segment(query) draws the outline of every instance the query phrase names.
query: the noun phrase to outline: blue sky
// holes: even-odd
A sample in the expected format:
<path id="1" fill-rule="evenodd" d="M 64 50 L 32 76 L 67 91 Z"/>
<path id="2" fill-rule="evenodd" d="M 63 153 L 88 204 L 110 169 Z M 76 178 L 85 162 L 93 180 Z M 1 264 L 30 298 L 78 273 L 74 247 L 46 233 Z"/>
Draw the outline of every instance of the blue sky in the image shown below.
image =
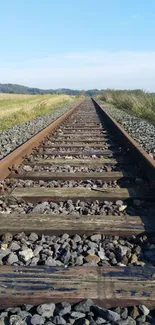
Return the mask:
<path id="1" fill-rule="evenodd" d="M 0 0 L 0 7 L 0 82 L 5 83 L 9 82 L 44 88 L 53 88 L 66 87 L 82 89 L 95 88 L 143 88 L 151 91 L 155 91 L 155 0 L 111 0 L 107 1 L 103 0 L 59 0 L 55 1 L 51 0 L 4 0 Z"/>

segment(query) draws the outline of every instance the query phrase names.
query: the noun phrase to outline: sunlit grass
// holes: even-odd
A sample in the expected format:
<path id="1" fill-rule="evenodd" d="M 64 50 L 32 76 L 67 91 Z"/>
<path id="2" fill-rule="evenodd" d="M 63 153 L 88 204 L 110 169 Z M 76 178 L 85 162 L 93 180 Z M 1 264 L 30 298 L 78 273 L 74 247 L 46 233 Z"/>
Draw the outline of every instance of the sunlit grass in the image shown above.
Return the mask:
<path id="1" fill-rule="evenodd" d="M 57 107 L 61 107 L 69 104 L 76 100 L 74 99 L 76 97 L 62 94 L 58 95 L 32 95 L 10 94 L 0 94 L 0 131 L 4 130 L 16 124 L 25 122 L 41 115 L 46 114 L 52 111 Z"/>

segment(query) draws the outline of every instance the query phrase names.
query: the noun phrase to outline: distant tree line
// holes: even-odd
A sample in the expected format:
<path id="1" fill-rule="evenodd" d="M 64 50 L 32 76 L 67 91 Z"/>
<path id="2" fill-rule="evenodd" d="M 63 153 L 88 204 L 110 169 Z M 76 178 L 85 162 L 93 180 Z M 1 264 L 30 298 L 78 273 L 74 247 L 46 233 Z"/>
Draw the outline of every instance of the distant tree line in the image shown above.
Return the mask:
<path id="1" fill-rule="evenodd" d="M 0 93 L 4 93 L 23 94 L 35 94 L 33 95 L 40 94 L 61 94 L 76 95 L 85 93 L 86 95 L 91 96 L 93 96 L 101 93 L 104 91 L 100 91 L 97 89 L 93 89 L 85 91 L 84 90 L 80 91 L 81 90 L 75 90 L 66 88 L 54 89 L 45 89 L 33 88 L 15 84 L 1 84 L 0 82 Z"/>

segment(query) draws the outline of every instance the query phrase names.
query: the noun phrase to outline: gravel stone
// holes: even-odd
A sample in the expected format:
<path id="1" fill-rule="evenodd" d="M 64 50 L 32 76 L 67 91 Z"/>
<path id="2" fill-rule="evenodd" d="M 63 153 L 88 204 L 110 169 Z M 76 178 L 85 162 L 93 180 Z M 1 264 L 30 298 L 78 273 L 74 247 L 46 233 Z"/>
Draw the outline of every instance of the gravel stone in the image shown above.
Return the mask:
<path id="1" fill-rule="evenodd" d="M 33 305 L 25 304 L 27 305 L 24 305 L 25 310 L 27 311 L 31 311 L 33 307 Z"/>
<path id="2" fill-rule="evenodd" d="M 35 257 L 36 256 L 40 254 L 39 253 L 43 250 L 43 247 L 40 245 L 36 246 L 33 253 Z"/>
<path id="3" fill-rule="evenodd" d="M 73 241 L 76 243 L 81 242 L 81 237 L 80 236 L 76 234 L 73 238 Z"/>
<path id="4" fill-rule="evenodd" d="M 57 266 L 57 261 L 51 257 L 48 257 L 45 263 L 45 265 L 50 266 Z"/>
<path id="5" fill-rule="evenodd" d="M 75 202 L 73 202 L 74 210 L 70 213 L 75 216 L 86 215 L 102 215 L 106 216 L 111 215 L 116 215 L 120 216 L 127 215 L 138 215 L 143 216 L 147 214 L 148 216 L 154 214 L 155 210 L 155 203 L 151 202 L 145 202 L 141 201 L 141 207 L 134 206 L 134 207 L 126 203 L 127 207 L 124 211 L 120 212 L 118 207 L 115 202 L 109 202 L 105 201 L 103 202 L 95 201 L 89 202 L 85 202 L 83 207 L 80 206 L 82 201 L 78 200 Z M 16 213 L 33 213 L 56 214 L 69 214 L 68 207 L 68 201 L 60 202 L 56 203 L 54 202 L 40 203 L 36 205 L 28 202 L 24 202 L 20 200 L 16 201 L 13 205 L 9 203 L 14 199 L 10 196 L 5 208 L 0 206 L 0 212 L 5 213 L 15 212 Z"/>
<path id="6" fill-rule="evenodd" d="M 26 262 L 34 256 L 32 249 L 28 248 L 24 250 L 20 252 L 19 251 L 19 256 L 24 259 L 25 263 Z"/>
<path id="7" fill-rule="evenodd" d="M 10 316 L 9 322 L 10 320 L 10 325 L 26 325 L 25 321 L 23 321 L 21 317 L 17 315 L 14 315 Z"/>
<path id="8" fill-rule="evenodd" d="M 147 316 L 143 315 L 139 317 L 135 320 L 139 323 L 143 323 L 142 324 L 144 323 L 145 325 L 146 317 Z"/>
<path id="9" fill-rule="evenodd" d="M 29 237 L 29 240 L 33 242 L 34 242 L 38 240 L 38 235 L 35 233 L 31 233 Z"/>
<path id="10" fill-rule="evenodd" d="M 32 167 L 28 165 L 24 165 L 23 168 L 23 170 L 27 172 L 32 171 Z"/>
<path id="11" fill-rule="evenodd" d="M 121 316 L 125 321 L 128 317 L 128 309 L 126 308 L 122 308 L 121 315 Z"/>
<path id="12" fill-rule="evenodd" d="M 103 248 L 100 248 L 99 252 L 98 250 L 98 254 L 100 258 L 100 259 L 104 260 L 108 260 L 110 259 L 106 257 L 105 252 Z"/>
<path id="13" fill-rule="evenodd" d="M 11 233 L 8 232 L 6 233 L 2 236 L 2 240 L 5 242 L 11 242 L 13 237 Z"/>
<path id="14" fill-rule="evenodd" d="M 20 310 L 20 307 L 13 307 L 11 308 L 7 308 L 7 311 L 13 313 L 11 314 L 15 314 L 19 312 L 20 312 L 21 308 Z"/>
<path id="15" fill-rule="evenodd" d="M 85 300 L 84 300 L 80 302 L 75 305 L 74 306 L 74 310 L 77 312 L 85 313 L 90 312 L 91 305 L 92 307 L 94 304 L 92 300 L 91 299 L 87 299 Z"/>
<path id="16" fill-rule="evenodd" d="M 16 251 L 20 250 L 20 246 L 17 242 L 13 241 L 12 241 L 9 246 L 9 249 L 14 252 L 15 251 Z"/>
<path id="17" fill-rule="evenodd" d="M 85 313 L 83 313 L 78 311 L 74 311 L 71 313 L 71 317 L 75 318 L 76 319 L 84 318 L 85 317 Z"/>
<path id="18" fill-rule="evenodd" d="M 10 254 L 11 253 L 10 249 L 0 249 L 0 264 L 2 262 L 3 258 Z"/>
<path id="19" fill-rule="evenodd" d="M 120 253 L 121 257 L 125 256 L 129 250 L 130 249 L 126 246 L 119 245 L 118 248 L 118 252 Z"/>
<path id="20" fill-rule="evenodd" d="M 96 314 L 100 317 L 109 321 L 116 322 L 120 320 L 120 315 L 117 313 L 113 311 L 101 308 L 95 305 L 91 307 L 91 311 L 92 310 L 94 314 Z"/>
<path id="21" fill-rule="evenodd" d="M 68 314 L 71 312 L 71 305 L 67 302 L 61 302 L 63 303 L 58 303 L 56 307 L 56 313 L 60 315 L 61 316 Z"/>
<path id="22" fill-rule="evenodd" d="M 31 261 L 30 266 L 36 266 L 38 263 L 40 259 L 39 257 L 33 257 Z"/>
<path id="23" fill-rule="evenodd" d="M 117 206 L 121 207 L 123 205 L 123 201 L 121 200 L 117 200 L 116 203 Z"/>
<path id="24" fill-rule="evenodd" d="M 99 261 L 100 263 L 100 258 L 96 255 L 92 253 L 88 255 L 85 257 L 85 259 L 89 264 L 90 265 L 94 265 L 98 263 Z"/>
<path id="25" fill-rule="evenodd" d="M 2 238 L 0 238 L 0 244 L 2 248 L 0 250 L 0 265 L 29 265 L 33 266 L 37 265 L 58 266 L 93 265 L 95 266 L 114 265 L 122 266 L 131 265 L 143 266 L 148 263 L 155 265 L 155 242 L 154 237 L 148 237 L 145 235 L 128 237 L 108 236 L 101 236 L 101 239 L 96 242 L 91 240 L 91 237 L 84 235 L 79 237 L 77 242 L 74 241 L 75 236 L 70 236 L 67 234 L 60 236 L 53 236 L 35 235 L 34 233 L 27 235 L 23 233 L 20 233 L 12 237 L 12 242 L 8 243 L 1 242 Z M 29 241 L 32 236 L 35 241 Z"/>
<path id="26" fill-rule="evenodd" d="M 18 313 L 18 315 L 23 319 L 21 320 L 25 320 L 25 318 L 29 317 L 30 319 L 31 315 L 28 311 L 22 310 L 21 309 Z"/>
<path id="27" fill-rule="evenodd" d="M 155 126 L 152 125 L 148 122 L 142 119 L 129 114 L 116 108 L 110 107 L 104 109 L 112 116 L 112 117 L 116 119 L 116 121 L 120 123 L 126 131 L 130 134 L 132 138 L 136 140 L 151 157 L 155 159 L 155 136 L 154 138 L 155 130 Z"/>
<path id="28" fill-rule="evenodd" d="M 10 253 L 12 254 L 9 254 L 7 261 L 7 263 L 11 265 L 18 262 L 18 258 L 16 254 L 14 253 Z"/>
<path id="29" fill-rule="evenodd" d="M 44 211 L 48 206 L 49 205 L 48 202 L 42 202 L 44 203 L 37 204 L 33 209 L 31 213 L 43 213 Z"/>
<path id="30" fill-rule="evenodd" d="M 0 314 L 0 319 L 2 318 L 5 319 L 3 318 L 8 316 L 8 312 L 6 311 L 2 312 Z"/>
<path id="31" fill-rule="evenodd" d="M 108 309 L 101 308 L 95 305 L 91 299 L 85 299 L 87 300 L 80 301 L 74 305 L 70 305 L 69 303 L 65 302 L 57 303 L 56 305 L 52 303 L 39 305 L 40 306 L 24 305 L 18 307 L 12 308 L 8 308 L 5 310 L 0 310 L 0 325 L 5 325 L 9 324 L 16 325 L 43 325 L 41 324 L 51 325 L 55 324 L 56 325 L 66 324 L 70 325 L 74 324 L 78 325 L 82 324 L 87 325 L 98 325 L 102 324 L 109 325 L 153 325 L 155 321 L 154 316 L 155 310 L 148 310 L 143 304 L 141 309 L 140 305 L 127 308 L 118 307 L 114 308 Z M 142 312 L 147 309 L 147 316 Z"/>
<path id="32" fill-rule="evenodd" d="M 127 205 L 123 205 L 119 207 L 119 211 L 121 212 L 125 210 L 127 207 Z"/>
<path id="33" fill-rule="evenodd" d="M 76 260 L 75 263 L 75 265 L 80 265 L 78 266 L 83 265 L 83 263 L 84 257 L 81 255 L 79 255 Z"/>
<path id="34" fill-rule="evenodd" d="M 138 319 L 139 314 L 140 316 L 139 309 L 137 306 L 133 306 L 132 311 L 131 310 L 129 314 L 131 317 L 132 318 L 135 320 L 137 317 Z"/>
<path id="35" fill-rule="evenodd" d="M 53 303 L 49 303 L 51 304 L 43 304 L 37 307 L 37 311 L 44 319 L 44 317 L 49 318 L 52 316 L 53 316 L 53 315 L 55 308 L 55 304 Z"/>
<path id="36" fill-rule="evenodd" d="M 97 234 L 92 236 L 89 238 L 93 241 L 97 242 L 101 240 L 101 235 L 99 234 Z"/>
<path id="37" fill-rule="evenodd" d="M 108 164 L 100 167 L 95 166 L 95 167 L 74 166 L 68 165 L 51 165 L 53 166 L 47 165 L 36 165 L 32 167 L 31 167 L 33 171 L 42 172 L 40 171 L 53 172 L 68 172 L 72 173 L 81 172 L 89 173 L 92 172 L 101 173 L 104 171 L 119 171 L 123 168 L 125 171 L 126 169 L 126 167 L 124 166 L 120 166 L 119 163 L 117 165 L 109 166 Z M 23 165 L 19 166 L 21 167 L 18 167 L 18 173 L 23 172 Z M 44 181 L 40 181 L 40 186 L 42 186 L 44 185 Z M 129 165 L 128 167 L 128 171 L 129 171 L 131 167 Z M 35 160 L 35 157 L 34 158 Z M 136 180 L 137 182 L 137 179 Z M 100 184 L 101 186 L 101 183 Z"/>
<path id="38" fill-rule="evenodd" d="M 41 187 L 46 188 L 74 188 L 78 187 L 83 188 L 88 188 L 92 189 L 97 188 L 104 188 L 102 189 L 109 188 L 119 188 L 124 185 L 125 187 L 125 181 L 121 181 L 121 179 L 119 182 L 115 181 L 111 181 L 107 182 L 101 180 L 99 185 L 99 180 L 84 180 L 78 181 L 74 180 L 70 181 L 53 180 L 51 181 L 42 181 Z M 34 181 L 18 179 L 19 180 L 16 180 L 14 184 L 8 182 L 8 186 L 12 188 L 13 187 L 15 186 L 19 188 L 25 188 L 36 187 L 40 186 L 40 181 Z M 34 209 L 33 213 L 38 213 L 38 207 L 41 214 L 42 213 L 42 209 L 46 209 L 48 208 L 48 204 L 42 204 L 42 206 L 39 202 Z M 68 210 L 70 213 L 74 210 L 74 206 L 73 202 L 69 204 L 68 205 L 68 201 L 66 206 Z M 123 204 L 120 208 L 119 206 L 119 211 L 123 210 L 126 208 Z M 85 204 L 85 202 L 84 202 L 82 207 L 80 203 L 80 208 L 84 208 Z"/>
<path id="39" fill-rule="evenodd" d="M 148 308 L 144 305 L 139 305 L 139 309 L 141 310 L 144 315 L 148 315 L 150 312 Z"/>
<path id="40" fill-rule="evenodd" d="M 45 320 L 43 317 L 37 314 L 36 314 L 32 316 L 31 320 L 31 324 L 34 325 L 40 325 L 44 324 Z"/>

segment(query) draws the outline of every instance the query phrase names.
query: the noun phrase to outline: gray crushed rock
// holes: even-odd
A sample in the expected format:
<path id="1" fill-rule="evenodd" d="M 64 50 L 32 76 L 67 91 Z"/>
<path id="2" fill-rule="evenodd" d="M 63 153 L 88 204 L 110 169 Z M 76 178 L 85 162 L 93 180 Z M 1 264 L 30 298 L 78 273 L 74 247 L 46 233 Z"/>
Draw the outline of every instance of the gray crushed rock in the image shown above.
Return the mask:
<path id="1" fill-rule="evenodd" d="M 27 171 L 34 171 L 39 172 L 43 171 L 48 172 L 64 172 L 75 173 L 80 172 L 91 173 L 89 172 L 101 173 L 105 171 L 109 172 L 112 171 L 122 171 L 119 166 L 115 165 L 109 165 L 107 164 L 100 167 L 94 166 L 95 167 L 79 166 L 72 166 L 66 163 L 66 165 L 36 165 L 32 167 L 28 165 L 24 166 L 21 166 L 18 170 L 18 172 L 26 171 L 24 170 L 29 167 L 29 170 Z M 129 170 L 129 166 L 125 169 Z"/>
<path id="2" fill-rule="evenodd" d="M 116 119 L 116 121 L 120 123 L 123 127 L 143 148 L 151 157 L 155 159 L 155 126 L 154 126 L 145 120 L 141 118 L 136 117 L 118 109 L 113 107 L 109 107 L 105 108 L 104 106 L 104 108 L 112 117 Z"/>
<path id="3" fill-rule="evenodd" d="M 35 204 L 28 202 L 24 202 L 23 200 L 14 198 L 10 196 L 6 198 L 1 197 L 0 202 L 0 213 L 4 213 L 6 214 L 13 213 L 30 214 L 28 213 L 54 214 L 52 215 L 58 214 L 67 215 L 71 214 L 74 218 L 75 216 L 88 215 L 101 215 L 105 216 L 112 215 L 118 216 L 127 215 L 139 215 L 143 216 L 148 215 L 153 215 L 155 210 L 155 203 L 139 200 L 134 200 L 131 203 L 126 201 L 118 200 L 114 202 L 110 201 L 106 201 L 100 202 L 98 200 L 90 202 L 86 202 L 81 200 L 74 201 L 70 200 L 57 202 L 48 201 L 42 202 Z"/>
<path id="4" fill-rule="evenodd" d="M 66 181 L 56 180 L 48 181 L 38 180 L 40 181 L 24 180 L 20 179 L 16 180 L 15 178 L 14 182 L 11 182 L 9 187 L 14 187 L 14 186 L 22 188 L 31 187 L 35 187 L 54 188 L 75 188 L 79 187 L 90 188 L 95 189 L 100 188 L 104 189 L 109 188 L 120 188 L 119 183 L 125 185 L 123 186 L 127 185 L 126 186 L 134 183 L 134 181 L 130 182 L 129 180 L 120 181 L 120 182 L 115 181 L 111 181 L 107 182 L 99 180 L 88 180 L 74 181 L 76 180 Z"/>
<path id="5" fill-rule="evenodd" d="M 102 324 L 109 325 L 150 325 L 155 323 L 154 310 L 150 310 L 145 306 L 143 305 L 127 307 L 118 307 L 109 309 L 98 307 L 91 299 L 87 299 L 77 303 L 73 305 L 65 301 L 57 304 L 51 303 L 47 304 L 47 303 L 37 306 L 29 305 L 23 305 L 18 307 L 8 308 L 4 310 L 0 310 L 0 324 L 23 325 L 57 325 L 66 325 L 98 325 Z"/>
<path id="6" fill-rule="evenodd" d="M 23 232 L 13 236 L 9 233 L 5 233 L 0 239 L 0 265 L 29 266 L 41 265 L 52 266 L 100 266 L 108 265 L 117 266 L 136 265 L 140 267 L 147 265 L 155 265 L 155 241 L 154 237 L 149 238 L 146 235 L 126 237 L 112 236 L 108 236 L 97 234 L 91 236 L 74 234 L 74 236 L 70 236 L 66 233 L 60 236 L 38 235 L 35 233 L 31 233 L 28 235 Z M 140 310 L 146 315 L 148 314 L 148 310 L 141 305 Z"/>

